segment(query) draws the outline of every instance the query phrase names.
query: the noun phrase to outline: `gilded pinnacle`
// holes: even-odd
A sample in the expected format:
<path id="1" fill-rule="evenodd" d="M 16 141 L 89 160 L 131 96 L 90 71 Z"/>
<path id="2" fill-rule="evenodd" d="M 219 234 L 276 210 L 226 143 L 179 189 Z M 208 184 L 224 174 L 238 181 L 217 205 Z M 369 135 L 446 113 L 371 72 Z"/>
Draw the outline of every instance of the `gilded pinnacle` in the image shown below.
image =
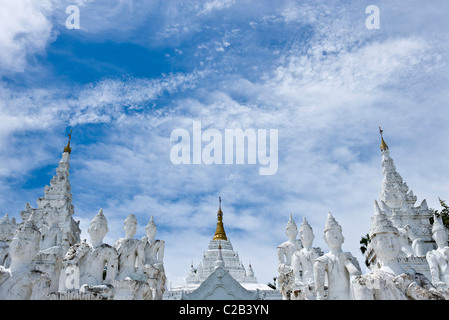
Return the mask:
<path id="1" fill-rule="evenodd" d="M 72 131 L 71 129 L 68 135 L 69 137 L 68 143 L 64 148 L 63 152 L 69 152 L 67 153 L 71 154 L 71 150 L 70 143 Z"/>
<path id="2" fill-rule="evenodd" d="M 381 143 L 380 147 L 381 151 L 384 151 L 389 149 L 387 144 L 385 142 L 383 138 L 383 134 L 382 136 L 383 131 L 379 125 L 379 130 L 381 137 Z"/>
<path id="3" fill-rule="evenodd" d="M 223 218 L 223 213 L 221 209 L 221 197 L 219 197 L 219 209 L 217 213 L 217 220 L 218 220 L 216 229 L 215 234 L 213 238 L 213 240 L 227 240 L 227 237 L 224 228 L 222 220 Z"/>

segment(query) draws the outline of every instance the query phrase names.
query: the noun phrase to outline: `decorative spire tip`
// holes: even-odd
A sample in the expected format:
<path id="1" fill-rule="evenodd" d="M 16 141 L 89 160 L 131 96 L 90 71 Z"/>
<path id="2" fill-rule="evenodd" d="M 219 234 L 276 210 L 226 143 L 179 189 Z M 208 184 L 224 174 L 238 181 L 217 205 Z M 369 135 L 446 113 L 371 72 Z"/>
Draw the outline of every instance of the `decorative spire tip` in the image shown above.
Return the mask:
<path id="1" fill-rule="evenodd" d="M 383 131 L 379 125 L 379 130 L 381 137 L 381 143 L 380 148 L 382 152 L 389 149 L 387 144 L 385 142 L 383 138 Z"/>
<path id="2" fill-rule="evenodd" d="M 71 154 L 71 149 L 70 144 L 72 132 L 72 128 L 68 134 L 68 138 L 69 137 L 68 143 L 64 148 L 63 152 L 67 152 L 67 153 Z"/>

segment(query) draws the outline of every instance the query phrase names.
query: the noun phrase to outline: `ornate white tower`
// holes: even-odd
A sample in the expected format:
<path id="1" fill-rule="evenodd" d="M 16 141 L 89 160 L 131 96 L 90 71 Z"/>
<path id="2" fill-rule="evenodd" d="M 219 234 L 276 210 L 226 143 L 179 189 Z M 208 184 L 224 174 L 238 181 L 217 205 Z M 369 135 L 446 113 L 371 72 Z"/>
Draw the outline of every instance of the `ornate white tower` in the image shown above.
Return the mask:
<path id="1" fill-rule="evenodd" d="M 425 256 L 428 251 L 434 249 L 436 245 L 432 237 L 432 227 L 430 220 L 432 213 L 428 207 L 425 198 L 418 207 L 414 205 L 418 199 L 403 180 L 400 174 L 396 171 L 396 167 L 390 155 L 389 147 L 384 140 L 383 135 L 383 130 L 379 127 L 381 138 L 381 145 L 383 176 L 382 185 L 380 195 L 380 201 L 375 203 L 375 209 L 380 210 L 386 214 L 396 228 L 400 231 L 401 235 L 402 249 L 400 257 L 401 263 L 405 269 L 412 268 L 428 276 L 428 267 Z M 369 245 L 365 256 L 370 269 L 376 268 L 377 260 Z"/>
<path id="2" fill-rule="evenodd" d="M 248 273 L 240 260 L 238 253 L 233 250 L 233 247 L 225 231 L 223 223 L 223 213 L 221 207 L 221 196 L 219 199 L 219 209 L 217 213 L 217 225 L 215 233 L 212 239 L 209 243 L 208 249 L 203 254 L 202 262 L 195 268 L 192 266 L 186 281 L 187 285 L 194 284 L 200 284 L 214 271 L 217 258 L 221 253 L 221 258 L 224 264 L 224 267 L 234 279 L 241 283 L 257 283 L 257 280 L 252 269 Z"/>
<path id="3" fill-rule="evenodd" d="M 35 268 L 54 276 L 52 280 L 51 290 L 57 290 L 58 286 L 60 268 L 62 267 L 62 257 L 72 245 L 81 242 L 80 237 L 81 231 L 79 227 L 79 221 L 77 222 L 73 219 L 74 209 L 72 202 L 71 186 L 69 180 L 69 171 L 70 167 L 69 162 L 71 151 L 70 143 L 71 137 L 70 131 L 68 143 L 64 148 L 61 159 L 56 170 L 56 175 L 50 180 L 50 186 L 45 186 L 44 191 L 44 196 L 37 199 L 38 209 L 32 208 L 28 202 L 25 209 L 20 214 L 24 224 L 27 221 L 32 217 L 36 226 L 41 233 L 40 248 L 40 253 L 34 260 Z"/>

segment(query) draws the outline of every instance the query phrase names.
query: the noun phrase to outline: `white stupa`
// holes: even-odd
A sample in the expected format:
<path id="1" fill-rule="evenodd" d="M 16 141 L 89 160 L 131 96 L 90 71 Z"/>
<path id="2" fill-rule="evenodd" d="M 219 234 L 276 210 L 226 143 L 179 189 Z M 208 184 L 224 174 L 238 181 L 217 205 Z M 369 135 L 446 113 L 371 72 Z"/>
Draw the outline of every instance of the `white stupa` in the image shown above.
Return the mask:
<path id="1" fill-rule="evenodd" d="M 247 272 L 239 257 L 238 253 L 234 250 L 231 242 L 228 238 L 224 229 L 223 222 L 223 213 L 221 209 L 221 198 L 219 198 L 219 209 L 217 213 L 217 225 L 215 233 L 206 250 L 203 255 L 202 261 L 196 269 L 192 266 L 186 281 L 188 285 L 194 284 L 193 285 L 202 283 L 214 270 L 219 250 L 219 246 L 221 246 L 221 252 L 223 261 L 226 269 L 234 279 L 241 283 L 257 283 L 257 280 L 253 272 Z M 248 268 L 251 269 L 251 264 Z"/>
<path id="2" fill-rule="evenodd" d="M 219 199 L 219 209 L 217 213 L 217 224 L 215 233 L 213 237 L 210 241 L 207 250 L 203 253 L 202 260 L 195 268 L 192 262 L 186 281 L 186 285 L 180 287 L 172 288 L 166 297 L 170 296 L 170 299 L 179 299 L 181 292 L 190 293 L 195 290 L 213 274 L 217 267 L 217 263 L 236 281 L 245 289 L 251 291 L 261 291 L 261 297 L 265 297 L 269 299 L 275 299 L 279 298 L 278 290 L 274 290 L 267 285 L 258 283 L 251 264 L 246 269 L 241 260 L 238 253 L 234 250 L 231 242 L 225 231 L 223 223 L 223 213 L 221 207 L 221 196 Z"/>
<path id="3" fill-rule="evenodd" d="M 389 148 L 383 138 L 383 130 L 379 128 L 381 136 L 381 146 L 383 174 L 382 184 L 379 201 L 375 201 L 375 211 L 381 211 L 386 214 L 396 228 L 400 231 L 402 248 L 401 253 L 398 259 L 405 269 L 412 268 L 430 278 L 429 268 L 425 256 L 429 250 L 433 250 L 436 246 L 435 242 L 432 238 L 432 226 L 429 219 L 432 217 L 432 212 L 428 207 L 425 199 L 421 202 L 419 206 L 415 206 L 417 198 L 398 172 L 391 156 Z M 370 269 L 375 269 L 379 267 L 378 262 L 373 250 L 368 246 L 365 256 Z"/>

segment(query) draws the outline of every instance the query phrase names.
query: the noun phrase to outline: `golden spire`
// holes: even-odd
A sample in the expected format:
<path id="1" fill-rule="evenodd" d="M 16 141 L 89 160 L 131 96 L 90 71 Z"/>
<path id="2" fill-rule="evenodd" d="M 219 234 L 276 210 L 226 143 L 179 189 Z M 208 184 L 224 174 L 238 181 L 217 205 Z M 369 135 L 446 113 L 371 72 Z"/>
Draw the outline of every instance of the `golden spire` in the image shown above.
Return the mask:
<path id="1" fill-rule="evenodd" d="M 379 130 L 381 137 L 381 145 L 380 147 L 381 151 L 384 151 L 389 149 L 387 144 L 385 142 L 383 138 L 383 134 L 382 136 L 383 131 L 379 125 Z"/>
<path id="2" fill-rule="evenodd" d="M 213 240 L 227 240 L 227 237 L 224 228 L 222 220 L 223 218 L 223 213 L 221 209 L 221 197 L 219 197 L 219 209 L 217 213 L 217 220 L 218 220 L 216 229 L 215 234 L 213 238 Z"/>
<path id="3" fill-rule="evenodd" d="M 68 135 L 69 137 L 68 143 L 64 148 L 63 152 L 68 152 L 70 155 L 71 151 L 70 143 L 72 131 L 71 129 Z"/>

